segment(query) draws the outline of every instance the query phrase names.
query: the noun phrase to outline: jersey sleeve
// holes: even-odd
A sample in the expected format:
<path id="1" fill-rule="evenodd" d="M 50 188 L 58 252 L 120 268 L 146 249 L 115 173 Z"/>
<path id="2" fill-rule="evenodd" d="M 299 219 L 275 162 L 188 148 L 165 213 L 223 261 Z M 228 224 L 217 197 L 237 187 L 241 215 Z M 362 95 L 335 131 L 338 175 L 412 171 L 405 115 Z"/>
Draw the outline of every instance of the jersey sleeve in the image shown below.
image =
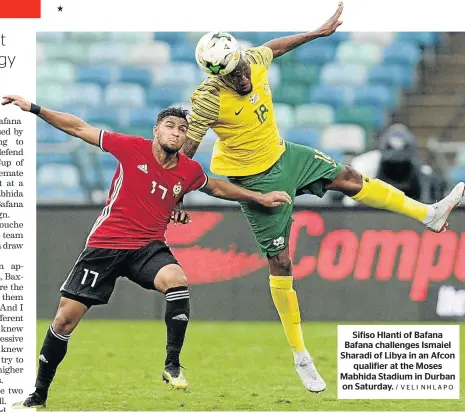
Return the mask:
<path id="1" fill-rule="evenodd" d="M 193 161 L 194 166 L 193 167 L 193 176 L 192 174 L 193 181 L 188 190 L 190 192 L 202 189 L 208 182 L 208 177 L 204 171 L 201 165 L 197 162 Z"/>
<path id="2" fill-rule="evenodd" d="M 102 151 L 112 153 L 118 160 L 122 160 L 128 152 L 128 149 L 130 149 L 137 138 L 136 137 L 118 133 L 113 132 L 109 132 L 105 130 L 101 130 L 99 140 L 99 145 Z"/>
<path id="3" fill-rule="evenodd" d="M 270 47 L 264 46 L 247 49 L 246 53 L 250 62 L 250 63 L 264 66 L 267 70 L 269 68 L 272 62 L 273 58 L 273 52 Z"/>
<path id="4" fill-rule="evenodd" d="M 187 134 L 187 137 L 197 142 L 201 142 L 208 130 L 218 120 L 220 108 L 220 88 L 214 85 L 201 85 L 193 94 L 191 98 L 192 109 L 190 118 L 189 119 L 189 126 Z"/>

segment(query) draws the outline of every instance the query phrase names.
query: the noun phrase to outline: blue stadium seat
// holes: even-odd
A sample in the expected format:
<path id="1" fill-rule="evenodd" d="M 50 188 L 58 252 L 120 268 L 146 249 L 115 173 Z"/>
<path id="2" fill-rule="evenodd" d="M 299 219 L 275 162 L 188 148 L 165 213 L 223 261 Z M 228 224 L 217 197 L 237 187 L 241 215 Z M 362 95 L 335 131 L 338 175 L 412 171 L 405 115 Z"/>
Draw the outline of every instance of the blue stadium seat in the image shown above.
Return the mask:
<path id="1" fill-rule="evenodd" d="M 171 45 L 182 43 L 186 41 L 186 33 L 184 32 L 155 32 L 153 36 L 154 40 L 158 40 L 167 42 Z"/>
<path id="2" fill-rule="evenodd" d="M 89 52 L 88 61 L 90 65 L 107 64 L 124 64 L 127 60 L 128 51 L 126 45 L 120 43 L 104 42 L 99 42 L 90 45 Z"/>
<path id="3" fill-rule="evenodd" d="M 315 44 L 310 43 L 306 45 L 299 48 L 294 51 L 296 60 L 298 62 L 305 63 L 309 63 L 322 66 L 323 65 L 334 60 L 335 56 L 335 48 L 331 45 L 325 45 L 319 46 Z"/>
<path id="4" fill-rule="evenodd" d="M 309 102 L 312 103 L 325 104 L 330 106 L 335 109 L 349 103 L 351 99 L 350 90 L 340 86 L 329 86 L 320 84 L 311 88 L 309 94 Z"/>
<path id="5" fill-rule="evenodd" d="M 410 43 L 395 41 L 386 47 L 384 51 L 384 63 L 389 64 L 399 64 L 408 66 L 412 67 L 416 65 L 420 60 L 421 54 L 420 50 L 412 44 Z"/>
<path id="6" fill-rule="evenodd" d="M 426 46 L 428 47 L 436 45 L 440 39 L 440 34 L 436 32 L 399 32 L 396 37 L 397 41 L 411 43 L 418 47 L 421 46 Z"/>
<path id="7" fill-rule="evenodd" d="M 260 33 L 256 32 L 231 32 L 231 33 L 237 40 L 242 41 L 240 40 L 249 41 L 253 46 L 257 46 L 261 45 L 261 42 Z"/>
<path id="8" fill-rule="evenodd" d="M 108 106 L 115 107 L 141 107 L 145 106 L 146 99 L 144 90 L 141 86 L 137 84 L 123 83 L 115 83 L 108 85 L 105 91 L 105 102 Z"/>
<path id="9" fill-rule="evenodd" d="M 344 32 L 336 31 L 336 32 L 331 35 L 331 36 L 319 38 L 313 41 L 316 45 L 320 46 L 321 45 L 330 45 L 334 47 L 335 47 L 340 43 L 348 40 L 349 38 L 350 33 L 346 32 Z"/>
<path id="10" fill-rule="evenodd" d="M 68 87 L 64 96 L 64 104 L 71 104 L 87 106 L 97 106 L 102 104 L 102 88 L 98 84 L 92 83 L 79 83 Z"/>
<path id="11" fill-rule="evenodd" d="M 43 125 L 37 128 L 37 140 L 39 143 L 52 144 L 66 144 L 70 142 L 74 138 L 59 130 L 52 127 L 48 125 Z"/>
<path id="12" fill-rule="evenodd" d="M 357 85 L 366 83 L 367 73 L 366 67 L 361 65 L 351 64 L 332 63 L 328 63 L 322 68 L 320 76 L 320 82 L 324 84 L 331 85 Z"/>
<path id="13" fill-rule="evenodd" d="M 326 154 L 335 160 L 341 162 L 343 162 L 345 156 L 343 151 L 341 150 L 336 150 L 332 149 L 334 150 L 328 150 L 324 152 Z"/>
<path id="14" fill-rule="evenodd" d="M 311 147 L 320 147 L 320 134 L 317 129 L 309 128 L 295 128 L 293 129 L 287 129 L 285 133 L 286 139 L 287 140 L 294 143 Z"/>
<path id="15" fill-rule="evenodd" d="M 55 188 L 39 186 L 38 185 L 37 190 L 38 203 L 43 203 L 66 204 L 81 204 L 86 202 L 88 198 L 87 194 L 82 187 L 66 188 Z"/>
<path id="16" fill-rule="evenodd" d="M 84 83 L 94 83 L 98 84 L 103 87 L 104 87 L 116 80 L 119 74 L 118 71 L 115 67 L 103 66 L 99 67 L 93 66 L 82 66 L 78 68 L 77 77 L 77 82 Z"/>
<path id="17" fill-rule="evenodd" d="M 298 32 L 257 32 L 256 35 L 256 40 L 255 44 L 256 46 L 260 46 L 270 40 L 290 35 L 296 34 Z"/>
<path id="18" fill-rule="evenodd" d="M 391 88 L 385 86 L 379 85 L 367 85 L 363 86 L 360 86 L 355 89 L 355 93 L 353 103 L 360 106 L 373 106 L 382 109 L 390 109 L 394 108 L 397 103 L 396 95 L 395 91 Z"/>
<path id="19" fill-rule="evenodd" d="M 80 180 L 78 168 L 74 164 L 46 163 L 48 164 L 43 164 L 38 168 L 37 175 L 37 180 L 39 186 L 48 187 L 71 188 L 80 186 Z"/>
<path id="20" fill-rule="evenodd" d="M 152 83 L 152 72 L 147 68 L 136 67 L 132 67 L 128 66 L 129 67 L 122 67 L 119 74 L 119 81 L 121 82 L 132 83 L 137 84 L 145 88 L 149 87 Z"/>
<path id="21" fill-rule="evenodd" d="M 376 84 L 399 88 L 399 87 L 406 88 L 413 86 L 414 82 L 414 72 L 404 66 L 398 65 L 380 65 L 371 68 L 368 74 L 368 82 L 372 84 Z"/>
<path id="22" fill-rule="evenodd" d="M 103 169 L 112 169 L 114 172 L 116 169 L 118 164 L 118 160 L 111 154 L 106 152 L 100 151 L 96 153 L 97 159 L 97 164 Z"/>
<path id="23" fill-rule="evenodd" d="M 210 168 L 211 158 L 211 152 L 198 152 L 194 155 L 193 159 L 202 165 L 202 167 L 207 174 L 211 174 Z"/>
<path id="24" fill-rule="evenodd" d="M 195 63 L 181 62 L 173 62 L 169 64 L 159 67 L 155 69 L 155 82 L 153 83 L 164 85 L 171 85 L 180 87 L 196 83 L 198 79 L 198 69 Z"/>
<path id="25" fill-rule="evenodd" d="M 460 182 L 465 181 L 465 166 L 461 165 L 455 165 L 450 171 L 450 175 L 449 180 L 451 185 L 454 185 Z"/>
<path id="26" fill-rule="evenodd" d="M 172 46 L 171 51 L 171 61 L 182 61 L 191 63 L 196 61 L 195 58 L 195 49 L 196 45 L 189 42 L 185 42 Z"/>
<path id="27" fill-rule="evenodd" d="M 117 171 L 116 166 L 115 168 L 111 167 L 107 167 L 103 169 L 102 168 L 103 183 L 106 190 L 109 190 L 110 188 L 111 183 L 116 171 Z"/>
<path id="28" fill-rule="evenodd" d="M 116 127 L 120 124 L 119 115 L 119 111 L 109 107 L 97 107 L 90 110 L 88 110 L 84 120 L 91 124 L 106 124 L 112 127 Z"/>
<path id="29" fill-rule="evenodd" d="M 162 110 L 161 107 L 152 106 L 150 107 L 146 107 L 134 109 L 131 109 L 129 113 L 129 125 L 136 127 L 152 127 L 156 124 L 157 118 L 158 113 Z"/>
<path id="30" fill-rule="evenodd" d="M 45 31 L 38 31 L 36 34 L 36 41 L 40 43 L 50 43 L 55 44 L 60 43 L 64 41 L 66 37 L 66 33 L 65 32 Z"/>
<path id="31" fill-rule="evenodd" d="M 37 169 L 44 165 L 49 163 L 60 164 L 73 164 L 74 160 L 73 156 L 69 153 L 49 152 L 38 152 L 36 159 L 36 163 Z"/>
<path id="32" fill-rule="evenodd" d="M 165 86 L 155 86 L 150 89 L 147 96 L 147 104 L 152 105 L 161 106 L 165 107 L 179 102 L 183 100 L 183 91 L 181 88 Z"/>
<path id="33" fill-rule="evenodd" d="M 98 187 L 99 182 L 98 175 L 93 158 L 90 153 L 89 146 L 84 143 L 80 144 L 75 152 L 76 162 L 81 171 L 85 183 L 89 188 L 94 188 Z M 99 148 L 95 148 L 95 150 L 91 150 L 95 153 L 96 151 L 100 152 L 101 150 Z"/>

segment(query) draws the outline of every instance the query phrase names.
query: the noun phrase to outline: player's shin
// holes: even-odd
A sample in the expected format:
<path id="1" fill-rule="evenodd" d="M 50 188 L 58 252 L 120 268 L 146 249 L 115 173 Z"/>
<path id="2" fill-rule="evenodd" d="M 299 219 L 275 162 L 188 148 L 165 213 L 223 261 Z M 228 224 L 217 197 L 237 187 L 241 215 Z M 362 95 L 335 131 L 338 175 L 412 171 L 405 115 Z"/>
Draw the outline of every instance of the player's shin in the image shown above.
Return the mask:
<path id="1" fill-rule="evenodd" d="M 176 365 L 180 365 L 179 355 L 182 349 L 190 315 L 189 291 L 186 286 L 169 288 L 165 293 L 166 302 L 165 317 L 165 321 L 167 329 L 167 342 L 166 349 L 167 353 L 165 365 L 171 364 Z"/>
<path id="2" fill-rule="evenodd" d="M 293 288 L 293 280 L 292 276 L 276 276 L 270 275 L 270 288 L 273 301 L 282 322 L 289 344 L 295 355 L 306 351 L 301 326 L 301 321 L 299 307 L 296 293 Z"/>
<path id="3" fill-rule="evenodd" d="M 55 375 L 58 366 L 65 357 L 67 350 L 68 342 L 72 334 L 66 335 L 57 333 L 54 329 L 52 325 L 50 325 L 44 340 L 39 357 L 39 367 L 35 386 L 36 388 L 36 393 L 45 401 L 47 397 L 50 385 Z"/>
<path id="4" fill-rule="evenodd" d="M 363 176 L 363 186 L 359 193 L 351 198 L 366 206 L 390 211 L 410 217 L 424 223 L 429 220 L 434 216 L 434 209 L 429 205 L 424 204 L 408 197 L 401 191 L 393 186 L 385 182 L 378 179 L 373 179 Z"/>

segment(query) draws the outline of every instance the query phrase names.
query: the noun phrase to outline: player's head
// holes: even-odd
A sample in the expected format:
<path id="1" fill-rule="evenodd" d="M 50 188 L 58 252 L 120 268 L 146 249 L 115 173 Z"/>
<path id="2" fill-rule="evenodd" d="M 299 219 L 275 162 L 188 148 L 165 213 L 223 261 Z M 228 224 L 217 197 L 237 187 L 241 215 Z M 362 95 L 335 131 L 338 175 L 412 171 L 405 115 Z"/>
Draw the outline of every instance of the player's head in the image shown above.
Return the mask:
<path id="1" fill-rule="evenodd" d="M 250 66 L 244 56 L 239 43 L 233 36 L 225 32 L 211 32 L 204 35 L 198 42 L 195 53 L 197 63 L 202 70 L 211 75 L 223 77 L 226 83 L 240 94 L 245 95 L 252 91 L 251 74 Z"/>
<path id="2" fill-rule="evenodd" d="M 157 117 L 157 122 L 153 130 L 154 137 L 156 138 L 161 148 L 166 152 L 170 154 L 176 153 L 180 150 L 186 139 L 188 127 L 188 117 L 189 111 L 179 107 L 170 107 L 160 112 Z"/>

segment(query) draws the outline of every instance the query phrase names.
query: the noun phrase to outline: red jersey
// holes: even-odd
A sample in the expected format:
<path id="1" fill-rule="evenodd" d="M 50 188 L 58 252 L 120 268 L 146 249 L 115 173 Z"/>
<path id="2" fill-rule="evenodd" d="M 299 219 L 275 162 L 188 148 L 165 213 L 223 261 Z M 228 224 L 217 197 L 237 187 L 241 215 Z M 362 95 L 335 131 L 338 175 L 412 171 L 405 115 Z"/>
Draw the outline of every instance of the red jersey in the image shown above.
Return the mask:
<path id="1" fill-rule="evenodd" d="M 208 179 L 200 164 L 179 152 L 177 165 L 170 169 L 164 169 L 153 156 L 152 149 L 152 141 L 144 138 L 109 132 L 102 130 L 100 134 L 100 145 L 101 149 L 114 155 L 119 162 L 118 166 L 112 181 L 106 205 L 91 230 L 87 242 L 87 247 L 114 249 L 139 249 L 154 240 L 166 241 L 165 235 L 172 211 L 174 207 L 186 193 L 200 189 L 207 184 Z"/>

